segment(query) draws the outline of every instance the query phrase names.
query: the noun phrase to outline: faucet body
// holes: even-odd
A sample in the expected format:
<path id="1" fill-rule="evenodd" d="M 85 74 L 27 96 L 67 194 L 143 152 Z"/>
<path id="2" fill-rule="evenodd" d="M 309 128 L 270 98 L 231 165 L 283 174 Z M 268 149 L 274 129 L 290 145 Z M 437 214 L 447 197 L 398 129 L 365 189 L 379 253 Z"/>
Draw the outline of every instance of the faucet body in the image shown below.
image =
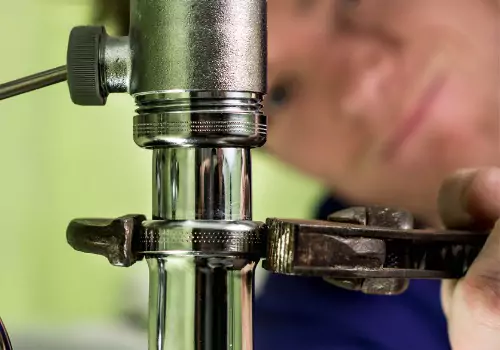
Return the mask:
<path id="1" fill-rule="evenodd" d="M 144 257 L 150 267 L 149 350 L 165 349 L 194 350 L 252 350 L 252 319 L 253 275 L 261 253 L 260 226 L 252 222 L 251 149 L 262 146 L 266 142 L 267 123 L 262 111 L 262 102 L 266 89 L 267 34 L 266 29 L 266 0 L 131 0 L 130 5 L 130 29 L 128 37 L 110 37 L 102 27 L 77 27 L 72 31 L 68 52 L 68 81 L 73 102 L 82 105 L 104 105 L 110 93 L 130 93 L 137 105 L 133 134 L 136 145 L 153 151 L 152 221 L 141 222 L 143 229 L 128 241 L 136 246 L 137 259 L 125 255 L 109 260 L 124 267 Z M 95 229 L 92 222 L 79 222 L 80 228 Z M 125 223 L 137 223 L 137 219 L 121 221 Z"/>

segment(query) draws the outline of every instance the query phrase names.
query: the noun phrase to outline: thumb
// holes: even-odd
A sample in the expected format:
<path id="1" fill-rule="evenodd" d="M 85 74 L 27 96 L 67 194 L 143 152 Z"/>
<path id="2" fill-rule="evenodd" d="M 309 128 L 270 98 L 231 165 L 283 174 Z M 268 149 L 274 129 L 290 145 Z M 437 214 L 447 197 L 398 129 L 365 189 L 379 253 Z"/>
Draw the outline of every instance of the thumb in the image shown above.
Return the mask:
<path id="1" fill-rule="evenodd" d="M 496 349 L 500 348 L 500 225 L 495 224 L 500 217 L 500 169 L 490 168 L 491 169 L 468 170 L 459 172 L 444 182 L 439 197 L 439 204 L 440 212 L 443 222 L 448 228 L 465 229 L 493 229 L 483 249 L 472 265 L 467 274 L 446 297 L 443 305 L 448 318 L 450 338 L 454 349 L 458 350 L 473 349 L 477 350 Z"/>
<path id="2" fill-rule="evenodd" d="M 456 173 L 444 181 L 439 194 L 438 202 L 441 219 L 446 227 L 450 229 L 491 229 L 496 221 L 500 218 L 500 168 L 485 168 L 483 169 L 472 169 L 462 170 Z"/>

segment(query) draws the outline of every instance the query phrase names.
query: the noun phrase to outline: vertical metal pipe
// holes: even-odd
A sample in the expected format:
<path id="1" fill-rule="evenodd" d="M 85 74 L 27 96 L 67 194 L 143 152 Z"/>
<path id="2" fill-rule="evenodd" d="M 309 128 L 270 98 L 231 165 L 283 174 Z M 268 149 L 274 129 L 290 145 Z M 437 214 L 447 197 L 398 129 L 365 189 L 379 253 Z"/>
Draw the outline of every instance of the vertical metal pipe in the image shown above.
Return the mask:
<path id="1" fill-rule="evenodd" d="M 252 307 L 254 270 L 257 263 L 256 258 L 228 254 L 206 255 L 171 252 L 148 257 L 147 261 L 150 267 L 149 350 L 252 350 Z M 220 220 L 235 221 L 251 219 L 251 177 L 250 151 L 246 149 L 190 148 L 154 150 L 154 170 L 153 203 L 155 219 L 181 221 L 188 220 L 195 223 L 190 229 L 203 237 L 203 227 L 196 228 L 196 220 Z"/>
<path id="2" fill-rule="evenodd" d="M 232 221 L 251 220 L 252 216 L 251 201 L 251 166 L 250 149 L 222 148 L 170 148 L 153 150 L 153 184 L 153 217 L 163 220 L 227 220 Z"/>
<path id="3" fill-rule="evenodd" d="M 172 255 L 148 258 L 150 272 L 149 327 L 149 350 L 155 350 L 252 350 L 252 312 L 254 271 L 257 261 L 231 258 L 181 256 Z"/>
<path id="4" fill-rule="evenodd" d="M 150 267 L 150 350 L 252 350 L 252 281 L 258 254 L 247 248 L 257 245 L 260 238 L 252 229 L 250 149 L 265 144 L 267 124 L 261 103 L 266 90 L 266 63 L 267 55 L 266 0 L 132 0 L 130 28 L 131 71 L 129 92 L 136 98 L 138 115 L 134 119 L 134 139 L 139 146 L 153 149 L 153 218 L 158 222 L 150 224 L 145 240 L 150 247 L 144 253 Z M 239 226 L 235 221 L 245 222 Z"/>

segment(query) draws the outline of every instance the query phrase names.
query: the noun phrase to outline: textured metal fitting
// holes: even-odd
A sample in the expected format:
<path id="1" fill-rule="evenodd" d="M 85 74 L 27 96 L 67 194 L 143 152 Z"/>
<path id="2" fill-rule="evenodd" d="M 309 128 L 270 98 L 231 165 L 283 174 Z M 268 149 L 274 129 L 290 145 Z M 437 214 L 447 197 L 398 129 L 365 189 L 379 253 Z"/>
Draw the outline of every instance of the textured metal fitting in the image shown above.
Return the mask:
<path id="1" fill-rule="evenodd" d="M 165 0 L 158 1 L 146 0 L 133 0 L 129 2 L 131 7 L 130 28 L 130 42 L 132 54 L 132 72 L 130 93 L 134 96 L 175 91 L 211 91 L 215 92 L 238 91 L 265 93 L 267 86 L 267 0 Z"/>
<path id="2" fill-rule="evenodd" d="M 136 97 L 138 115 L 134 119 L 134 139 L 137 145 L 146 148 L 193 147 L 205 148 L 216 147 L 251 148 L 263 146 L 266 141 L 267 133 L 267 118 L 262 112 L 262 95 L 257 93 L 204 91 L 190 92 L 186 91 L 160 94 L 141 95 Z"/>
<path id="3" fill-rule="evenodd" d="M 168 221 L 148 221 L 143 223 L 144 228 L 141 232 L 139 242 L 141 255 L 212 255 L 216 256 L 239 255 L 252 255 L 258 258 L 262 257 L 265 249 L 264 224 L 259 222 L 245 221 L 238 222 L 210 220 L 190 220 L 180 221 L 170 220 Z"/>

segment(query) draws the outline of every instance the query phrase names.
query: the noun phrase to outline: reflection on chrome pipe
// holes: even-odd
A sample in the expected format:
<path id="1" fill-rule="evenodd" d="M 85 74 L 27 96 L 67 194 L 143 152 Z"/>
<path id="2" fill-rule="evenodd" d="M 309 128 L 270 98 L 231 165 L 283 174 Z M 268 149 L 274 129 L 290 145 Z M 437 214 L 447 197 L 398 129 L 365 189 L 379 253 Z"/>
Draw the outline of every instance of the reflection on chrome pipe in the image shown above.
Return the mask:
<path id="1" fill-rule="evenodd" d="M 255 261 L 226 257 L 228 258 L 185 256 L 172 255 L 148 259 L 150 271 L 150 296 L 149 343 L 150 349 L 167 350 L 252 350 L 252 315 L 253 281 Z"/>
<path id="2" fill-rule="evenodd" d="M 146 224 L 146 246 L 150 248 L 145 253 L 150 269 L 149 350 L 252 350 L 252 310 L 254 270 L 259 260 L 255 248 L 260 242 L 258 227 L 251 222 L 251 177 L 250 150 L 229 148 L 172 148 L 154 150 L 153 168 L 153 214 L 155 221 Z"/>
<path id="3" fill-rule="evenodd" d="M 249 149 L 219 148 L 176 148 L 172 149 L 155 149 L 153 153 L 154 175 L 153 184 L 153 213 L 154 219 L 189 220 L 251 220 L 251 166 Z"/>

